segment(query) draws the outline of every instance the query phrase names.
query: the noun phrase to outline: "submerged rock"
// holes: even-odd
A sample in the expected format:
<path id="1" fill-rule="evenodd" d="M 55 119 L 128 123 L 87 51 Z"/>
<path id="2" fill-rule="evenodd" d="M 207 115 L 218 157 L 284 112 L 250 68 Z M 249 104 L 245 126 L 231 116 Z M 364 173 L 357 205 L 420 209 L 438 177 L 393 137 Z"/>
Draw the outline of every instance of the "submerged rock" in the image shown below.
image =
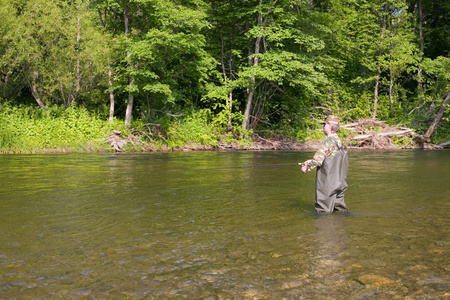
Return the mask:
<path id="1" fill-rule="evenodd" d="M 373 285 L 379 287 L 393 287 L 398 286 L 396 282 L 386 277 L 378 275 L 372 274 L 365 274 L 359 277 L 358 276 L 357 281 L 364 285 Z"/>
<path id="2" fill-rule="evenodd" d="M 435 276 L 429 276 L 429 277 L 418 280 L 417 283 L 420 286 L 426 286 L 436 291 L 448 292 L 450 289 L 450 282 L 446 279 L 441 277 Z"/>

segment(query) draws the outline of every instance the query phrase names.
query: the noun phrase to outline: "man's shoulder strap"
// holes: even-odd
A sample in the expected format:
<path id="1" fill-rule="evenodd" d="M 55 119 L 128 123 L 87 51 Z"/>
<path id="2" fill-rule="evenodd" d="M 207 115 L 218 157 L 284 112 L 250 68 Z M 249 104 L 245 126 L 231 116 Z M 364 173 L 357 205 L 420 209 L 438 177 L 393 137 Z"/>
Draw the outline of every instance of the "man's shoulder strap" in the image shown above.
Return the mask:
<path id="1" fill-rule="evenodd" d="M 342 141 L 341 143 L 341 146 L 339 146 L 339 144 L 338 139 L 337 139 L 333 137 L 329 137 L 335 144 L 339 151 L 340 150 L 344 150 L 343 145 Z"/>

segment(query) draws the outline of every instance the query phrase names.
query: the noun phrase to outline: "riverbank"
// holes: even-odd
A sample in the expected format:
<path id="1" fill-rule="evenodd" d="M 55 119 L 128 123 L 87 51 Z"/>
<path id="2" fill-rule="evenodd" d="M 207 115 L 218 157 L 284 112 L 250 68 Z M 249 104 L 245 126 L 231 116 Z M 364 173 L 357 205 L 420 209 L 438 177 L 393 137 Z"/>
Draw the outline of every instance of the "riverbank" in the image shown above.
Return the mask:
<path id="1" fill-rule="evenodd" d="M 124 137 L 117 130 L 102 142 L 102 146 L 97 145 L 95 146 L 88 144 L 84 147 L 79 147 L 75 149 L 69 147 L 57 148 L 38 148 L 31 151 L 15 150 L 0 150 L 0 154 L 51 154 L 74 153 L 107 153 L 130 152 L 168 152 L 211 151 L 316 151 L 321 140 L 294 141 L 296 140 L 265 138 L 256 135 L 253 140 L 254 141 L 243 143 L 234 142 L 230 143 L 218 143 L 218 145 L 204 145 L 196 143 L 186 143 L 185 145 L 177 147 L 172 147 L 162 144 L 149 143 L 140 137 L 135 135 L 131 135 Z M 344 142 L 346 149 L 377 150 L 398 150 L 413 149 L 424 150 L 450 149 L 450 142 L 439 144 L 422 143 L 411 137 L 406 136 L 402 138 L 399 144 L 395 144 L 392 138 L 386 135 L 375 134 L 362 140 L 360 136 L 352 136 L 340 137 Z"/>
<path id="2" fill-rule="evenodd" d="M 243 142 L 238 141 L 228 142 L 224 139 L 219 139 L 216 145 L 195 143 L 189 142 L 181 146 L 174 147 L 170 147 L 166 144 L 152 144 L 143 140 L 142 136 L 147 134 L 138 131 L 125 137 L 120 131 L 113 130 L 110 135 L 105 141 L 115 152 L 130 151 L 158 152 L 181 151 L 252 151 L 284 150 L 307 151 L 316 150 L 318 145 L 323 137 L 322 133 L 316 134 L 312 134 L 309 136 L 320 136 L 320 138 L 313 138 L 302 141 L 293 140 L 279 135 L 263 137 L 257 134 L 253 134 L 251 140 Z M 381 121 L 370 119 L 362 119 L 356 122 L 342 124 L 339 134 L 347 149 L 372 149 L 385 150 L 408 149 L 444 149 L 450 147 L 450 142 L 438 144 L 432 144 L 428 138 L 415 132 L 413 129 L 402 126 L 391 126 Z M 321 131 L 320 128 L 314 131 Z"/>
<path id="3" fill-rule="evenodd" d="M 92 117 L 82 110 L 69 109 L 62 112 L 61 118 L 49 117 L 33 118 L 29 116 L 13 119 L 19 115 L 12 113 L 7 121 L 3 122 L 0 138 L 0 154 L 74 153 L 142 152 L 204 151 L 267 151 L 272 150 L 315 151 L 324 136 L 319 125 L 316 129 L 307 129 L 295 132 L 294 136 L 302 137 L 294 139 L 285 132 L 265 130 L 260 132 L 256 131 L 243 138 L 233 132 L 218 133 L 222 131 L 202 123 L 186 126 L 175 126 L 165 129 L 159 124 L 148 124 L 136 123 L 134 127 L 126 127 L 120 122 L 107 123 L 97 118 Z M 449 138 L 434 139 L 448 142 L 433 144 L 429 138 L 417 133 L 414 129 L 399 125 L 389 125 L 385 122 L 372 119 L 362 119 L 348 123 L 342 123 L 338 134 L 343 141 L 346 149 L 378 149 L 385 150 L 408 149 L 446 149 L 450 148 Z"/>

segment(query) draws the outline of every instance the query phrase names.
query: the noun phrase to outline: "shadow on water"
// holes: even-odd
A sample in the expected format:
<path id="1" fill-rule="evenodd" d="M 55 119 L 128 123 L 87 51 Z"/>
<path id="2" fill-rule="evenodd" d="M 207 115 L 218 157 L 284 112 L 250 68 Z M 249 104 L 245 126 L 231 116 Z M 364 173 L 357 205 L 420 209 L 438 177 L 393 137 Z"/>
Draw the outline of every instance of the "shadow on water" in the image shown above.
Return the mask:
<path id="1" fill-rule="evenodd" d="M 0 299 L 94 298 L 161 299 L 303 299 L 362 299 L 383 298 L 440 299 L 449 297 L 449 233 L 448 210 L 450 203 L 448 188 L 450 151 L 352 151 L 349 156 L 350 162 L 346 200 L 351 213 L 337 214 L 315 214 L 314 209 L 314 173 L 302 174 L 299 167 L 286 165 L 252 168 L 239 168 L 243 166 L 287 164 L 303 161 L 311 157 L 313 152 L 206 152 L 182 153 L 0 156 L 0 247 Z"/>

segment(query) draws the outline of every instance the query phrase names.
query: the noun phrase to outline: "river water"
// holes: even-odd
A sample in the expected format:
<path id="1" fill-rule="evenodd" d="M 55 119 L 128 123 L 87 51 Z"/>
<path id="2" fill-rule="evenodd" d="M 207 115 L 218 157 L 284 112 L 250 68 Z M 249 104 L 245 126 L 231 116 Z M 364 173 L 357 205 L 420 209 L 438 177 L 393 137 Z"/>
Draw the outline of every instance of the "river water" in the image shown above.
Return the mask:
<path id="1" fill-rule="evenodd" d="M 311 158 L 312 152 L 213 152 L 116 154 L 0 155 L 0 299 L 349 299 L 446 299 L 450 298 L 449 219 L 450 197 L 449 179 L 450 151 L 350 151 L 346 198 L 351 213 L 317 215 L 314 211 L 314 172 L 303 174 L 298 166 L 246 167 L 251 166 L 295 163 Z"/>

